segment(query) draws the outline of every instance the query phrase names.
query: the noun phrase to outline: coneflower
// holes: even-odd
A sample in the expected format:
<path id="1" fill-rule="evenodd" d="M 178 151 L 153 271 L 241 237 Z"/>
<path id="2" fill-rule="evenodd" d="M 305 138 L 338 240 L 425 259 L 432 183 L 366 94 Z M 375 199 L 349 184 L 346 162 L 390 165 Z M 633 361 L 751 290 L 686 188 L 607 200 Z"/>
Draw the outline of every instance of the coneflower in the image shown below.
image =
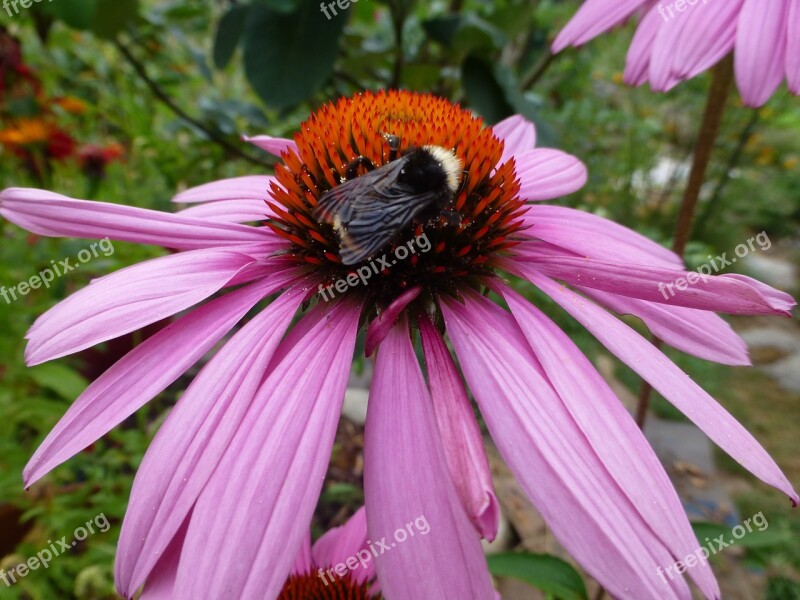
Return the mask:
<path id="1" fill-rule="evenodd" d="M 648 81 L 655 91 L 667 91 L 680 82 L 691 78 L 712 67 L 729 53 L 734 52 L 736 81 L 745 105 L 757 107 L 766 103 L 785 78 L 792 94 L 800 95 L 800 3 L 795 0 L 772 0 L 768 2 L 752 0 L 679 0 L 673 3 L 651 0 L 586 0 L 577 13 L 559 34 L 552 47 L 556 53 L 568 46 L 579 46 L 623 23 L 633 16 L 643 15 L 628 53 L 625 75 L 626 82 L 638 86 Z"/>
<path id="2" fill-rule="evenodd" d="M 38 449 L 24 473 L 28 485 L 116 426 L 196 363 L 264 297 L 278 296 L 234 334 L 200 372 L 160 428 L 137 473 L 118 548 L 116 575 L 119 591 L 128 598 L 168 572 L 170 598 L 278 598 L 305 538 L 326 471 L 358 333 L 365 328 L 367 351 L 377 352 L 365 432 L 364 486 L 368 532 L 374 539 L 423 514 L 432 532 L 375 557 L 382 593 L 389 598 L 495 598 L 479 539 L 495 536 L 498 511 L 479 431 L 469 400 L 471 393 L 501 454 L 564 547 L 617 598 L 690 598 L 689 586 L 681 576 L 663 582 L 656 570 L 696 551 L 698 544 L 672 485 L 648 442 L 590 362 L 552 321 L 505 282 L 510 275 L 525 279 L 547 294 L 684 413 L 740 464 L 796 501 L 798 495 L 765 450 L 733 417 L 649 342 L 607 310 L 639 316 L 665 342 L 702 358 L 733 365 L 749 364 L 745 344 L 714 311 L 736 314 L 788 314 L 795 302 L 785 294 L 739 274 L 691 278 L 676 255 L 640 235 L 604 219 L 572 209 L 528 203 L 572 193 L 586 182 L 581 161 L 556 150 L 535 149 L 535 127 L 517 115 L 493 127 L 443 99 L 409 92 L 364 93 L 326 105 L 304 122 L 293 141 L 261 136 L 250 141 L 282 157 L 275 175 L 235 178 L 188 190 L 174 200 L 199 204 L 177 214 L 72 199 L 42 190 L 10 189 L 0 194 L 2 216 L 39 235 L 105 238 L 158 245 L 182 251 L 127 268 L 93 282 L 40 317 L 29 332 L 28 363 L 37 364 L 98 344 L 207 301 L 144 342 L 90 385 Z M 351 165 L 361 155 L 379 169 L 393 158 L 386 134 L 399 138 L 399 155 L 414 147 L 434 146 L 451 152 L 465 171 L 441 215 L 415 217 L 379 252 L 390 256 L 411 239 L 428 239 L 429 251 L 412 254 L 325 302 L 319 288 L 355 275 L 364 264 L 344 265 L 340 255 L 344 230 L 313 219 L 320 198 L 360 172 Z M 702 562 L 687 572 L 708 598 L 720 595 L 709 565 Z M 670 296 L 658 289 L 682 277 L 698 282 Z M 414 331 L 420 332 L 428 381 L 414 350 Z"/>

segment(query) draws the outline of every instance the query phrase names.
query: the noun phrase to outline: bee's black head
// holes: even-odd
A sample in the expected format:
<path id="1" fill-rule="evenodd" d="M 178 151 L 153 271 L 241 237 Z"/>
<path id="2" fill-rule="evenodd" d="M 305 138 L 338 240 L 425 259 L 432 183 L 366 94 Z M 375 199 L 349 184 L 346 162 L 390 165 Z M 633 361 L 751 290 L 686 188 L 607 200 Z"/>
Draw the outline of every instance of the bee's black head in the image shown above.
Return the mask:
<path id="1" fill-rule="evenodd" d="M 403 157 L 405 163 L 404 168 L 398 178 L 400 182 L 409 186 L 415 192 L 420 193 L 432 190 L 440 190 L 451 195 L 457 190 L 462 168 L 460 160 L 451 152 L 438 146 L 426 146 L 414 150 Z"/>

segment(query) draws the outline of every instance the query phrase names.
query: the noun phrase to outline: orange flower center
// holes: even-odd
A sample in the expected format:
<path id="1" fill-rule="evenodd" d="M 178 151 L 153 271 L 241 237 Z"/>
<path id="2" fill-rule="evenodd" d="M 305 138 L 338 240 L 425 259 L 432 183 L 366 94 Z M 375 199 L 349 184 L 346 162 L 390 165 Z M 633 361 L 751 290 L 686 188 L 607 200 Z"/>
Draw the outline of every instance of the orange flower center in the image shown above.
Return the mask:
<path id="1" fill-rule="evenodd" d="M 304 122 L 295 138 L 299 153 L 289 150 L 283 154 L 283 163 L 276 167 L 277 183 L 272 185 L 273 201 L 268 202 L 276 215 L 267 225 L 292 244 L 291 256 L 301 263 L 315 266 L 326 282 L 335 282 L 357 273 L 360 266 L 371 265 L 372 275 L 368 284 L 349 287 L 351 292 L 362 294 L 379 306 L 386 306 L 409 287 L 420 286 L 425 293 L 420 300 L 431 299 L 442 293 L 456 294 L 459 287 L 492 275 L 496 257 L 515 244 L 513 234 L 520 230 L 524 201 L 520 199 L 514 160 L 499 165 L 504 145 L 482 121 L 458 106 L 434 96 L 403 91 L 368 92 L 325 105 Z M 340 256 L 341 234 L 330 222 L 320 222 L 312 215 L 322 195 L 353 177 L 363 176 L 368 170 L 354 162 L 361 157 L 378 169 L 391 162 L 392 152 L 386 135 L 399 137 L 399 161 L 411 149 L 434 145 L 453 153 L 463 165 L 456 192 L 436 214 L 422 213 L 401 226 L 385 247 L 358 264 L 344 265 Z M 405 250 L 413 240 L 418 240 L 413 252 Z"/>

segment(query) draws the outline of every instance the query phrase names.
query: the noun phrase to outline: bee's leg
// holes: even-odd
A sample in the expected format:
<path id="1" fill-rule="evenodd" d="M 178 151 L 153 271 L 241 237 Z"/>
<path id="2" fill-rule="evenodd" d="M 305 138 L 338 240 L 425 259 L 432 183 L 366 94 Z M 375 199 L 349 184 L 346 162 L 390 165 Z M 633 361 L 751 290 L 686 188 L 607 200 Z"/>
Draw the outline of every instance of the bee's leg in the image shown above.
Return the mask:
<path id="1" fill-rule="evenodd" d="M 398 136 L 393 135 L 386 133 L 381 134 L 386 141 L 390 149 L 389 162 L 395 161 L 399 156 L 399 148 L 401 140 Z"/>
<path id="2" fill-rule="evenodd" d="M 374 163 L 369 159 L 363 156 L 359 156 L 351 162 L 348 166 L 346 173 L 346 179 L 349 180 L 353 179 L 358 176 L 358 171 L 359 167 L 363 165 L 369 172 L 375 169 Z"/>
<path id="3" fill-rule="evenodd" d="M 454 196 L 456 198 L 458 198 L 462 192 L 466 189 L 469 179 L 469 171 L 464 170 L 460 186 Z"/>

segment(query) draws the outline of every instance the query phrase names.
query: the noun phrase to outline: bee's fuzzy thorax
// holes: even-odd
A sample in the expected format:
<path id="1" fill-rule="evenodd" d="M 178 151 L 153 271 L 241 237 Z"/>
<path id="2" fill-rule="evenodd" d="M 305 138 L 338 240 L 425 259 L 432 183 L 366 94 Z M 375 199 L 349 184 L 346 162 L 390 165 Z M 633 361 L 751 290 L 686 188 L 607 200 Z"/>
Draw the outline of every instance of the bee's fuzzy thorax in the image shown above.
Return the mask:
<path id="1" fill-rule="evenodd" d="M 446 177 L 447 186 L 451 193 L 455 193 L 458 189 L 463 170 L 463 162 L 451 151 L 443 147 L 435 145 L 427 145 L 422 148 L 430 154 L 443 169 L 445 173 Z"/>

